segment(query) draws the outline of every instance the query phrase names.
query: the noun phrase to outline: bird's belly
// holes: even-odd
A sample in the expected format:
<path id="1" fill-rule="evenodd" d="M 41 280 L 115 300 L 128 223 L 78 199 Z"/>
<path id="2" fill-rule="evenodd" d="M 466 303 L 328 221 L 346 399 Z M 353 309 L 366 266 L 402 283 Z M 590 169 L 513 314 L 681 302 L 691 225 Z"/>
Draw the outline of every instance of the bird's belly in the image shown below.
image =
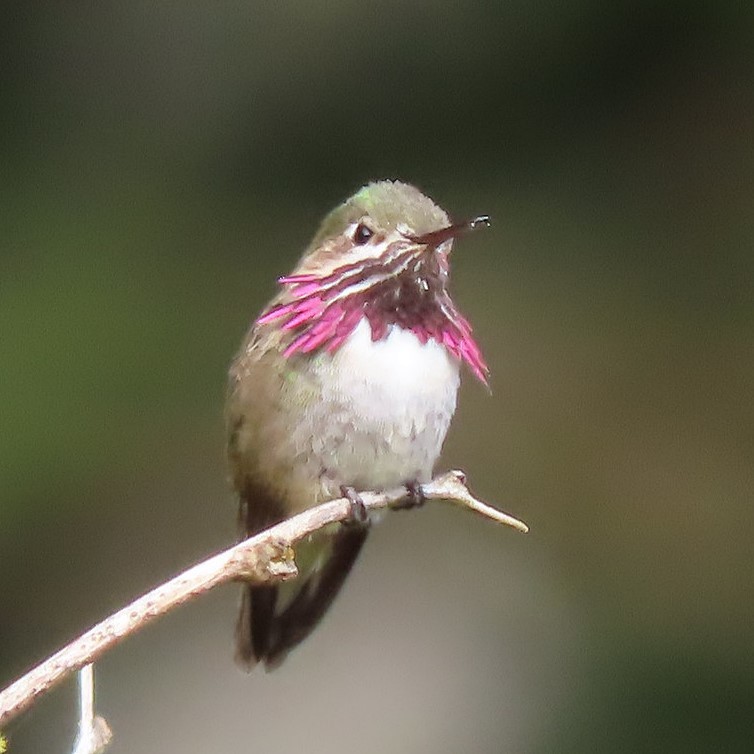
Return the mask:
<path id="1" fill-rule="evenodd" d="M 351 486 L 358 490 L 378 490 L 416 481 L 427 481 L 439 456 L 455 406 L 459 377 L 459 363 L 434 339 L 424 344 L 412 333 L 394 326 L 385 339 L 372 343 L 369 325 L 363 320 L 342 347 L 333 355 L 324 353 L 312 360 L 310 377 L 317 383 L 320 398 L 308 405 L 291 438 L 297 457 L 293 464 L 296 478 L 309 490 L 305 507 L 311 504 L 311 483 L 317 484 L 319 500 L 339 496 L 341 486 Z"/>

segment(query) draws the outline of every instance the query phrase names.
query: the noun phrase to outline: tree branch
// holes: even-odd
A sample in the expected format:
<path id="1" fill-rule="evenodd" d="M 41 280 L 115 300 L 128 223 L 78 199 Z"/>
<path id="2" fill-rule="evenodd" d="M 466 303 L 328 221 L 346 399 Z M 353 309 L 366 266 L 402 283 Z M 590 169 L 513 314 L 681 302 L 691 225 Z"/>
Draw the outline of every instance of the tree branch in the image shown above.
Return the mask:
<path id="1" fill-rule="evenodd" d="M 298 573 L 294 558 L 293 546 L 300 540 L 329 524 L 347 520 L 351 515 L 351 502 L 346 498 L 340 498 L 311 508 L 264 531 L 192 567 L 144 595 L 104 620 L 31 670 L 0 693 L 0 727 L 30 707 L 38 697 L 46 693 L 70 674 L 97 660 L 109 649 L 153 620 L 220 585 L 232 581 L 242 581 L 258 584 L 277 582 L 294 578 Z M 438 477 L 421 488 L 424 499 L 449 501 L 522 532 L 529 531 L 524 523 L 474 498 L 468 490 L 463 472 L 452 471 Z M 407 488 L 401 488 L 381 493 L 365 492 L 360 495 L 367 509 L 372 510 L 394 507 L 409 499 Z"/>

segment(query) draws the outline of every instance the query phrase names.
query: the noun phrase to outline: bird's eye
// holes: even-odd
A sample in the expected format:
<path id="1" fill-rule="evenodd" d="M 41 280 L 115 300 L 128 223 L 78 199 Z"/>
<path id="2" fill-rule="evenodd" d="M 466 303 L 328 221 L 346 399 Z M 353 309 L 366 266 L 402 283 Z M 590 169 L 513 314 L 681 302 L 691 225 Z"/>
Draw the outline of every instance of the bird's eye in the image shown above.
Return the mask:
<path id="1" fill-rule="evenodd" d="M 372 237 L 374 233 L 368 226 L 361 222 L 356 228 L 353 235 L 353 240 L 356 245 L 365 245 Z"/>

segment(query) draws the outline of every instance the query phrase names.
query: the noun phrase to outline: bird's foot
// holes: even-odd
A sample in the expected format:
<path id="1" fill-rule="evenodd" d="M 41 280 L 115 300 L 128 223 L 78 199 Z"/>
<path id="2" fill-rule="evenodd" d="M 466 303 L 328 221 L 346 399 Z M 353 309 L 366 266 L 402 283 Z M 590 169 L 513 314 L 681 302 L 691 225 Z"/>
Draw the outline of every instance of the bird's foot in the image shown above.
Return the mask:
<path id="1" fill-rule="evenodd" d="M 405 498 L 390 507 L 394 510 L 408 510 L 422 506 L 426 499 L 423 490 L 422 485 L 416 482 L 413 482 L 406 485 L 406 489 L 407 493 Z"/>
<path id="2" fill-rule="evenodd" d="M 349 517 L 343 522 L 345 526 L 351 526 L 361 528 L 368 526 L 369 522 L 368 512 L 362 498 L 359 494 L 353 487 L 345 486 L 341 486 L 341 495 L 348 499 L 351 507 Z"/>

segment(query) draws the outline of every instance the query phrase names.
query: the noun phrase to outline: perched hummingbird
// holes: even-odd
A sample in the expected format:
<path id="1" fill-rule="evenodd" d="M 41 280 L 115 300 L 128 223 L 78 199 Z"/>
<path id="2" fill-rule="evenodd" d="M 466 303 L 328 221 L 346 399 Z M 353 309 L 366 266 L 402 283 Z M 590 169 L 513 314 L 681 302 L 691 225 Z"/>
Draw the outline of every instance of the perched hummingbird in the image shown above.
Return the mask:
<path id="1" fill-rule="evenodd" d="M 240 501 L 239 524 L 242 539 L 319 503 L 346 495 L 353 501 L 353 521 L 325 532 L 308 544 L 311 563 L 302 564 L 302 552 L 297 553 L 301 575 L 289 586 L 245 586 L 236 631 L 238 663 L 248 669 L 261 660 L 271 670 L 314 629 L 339 591 L 366 539 L 369 524 L 357 491 L 377 491 L 405 485 L 418 496 L 419 485 L 430 480 L 455 408 L 461 361 L 485 384 L 488 370 L 466 319 L 460 313 L 449 294 L 449 257 L 454 237 L 464 230 L 490 222 L 486 216 L 452 225 L 446 212 L 412 185 L 395 181 L 370 182 L 327 216 L 292 273 L 279 279 L 281 289 L 253 323 L 230 370 L 227 404 L 229 466 Z"/>

